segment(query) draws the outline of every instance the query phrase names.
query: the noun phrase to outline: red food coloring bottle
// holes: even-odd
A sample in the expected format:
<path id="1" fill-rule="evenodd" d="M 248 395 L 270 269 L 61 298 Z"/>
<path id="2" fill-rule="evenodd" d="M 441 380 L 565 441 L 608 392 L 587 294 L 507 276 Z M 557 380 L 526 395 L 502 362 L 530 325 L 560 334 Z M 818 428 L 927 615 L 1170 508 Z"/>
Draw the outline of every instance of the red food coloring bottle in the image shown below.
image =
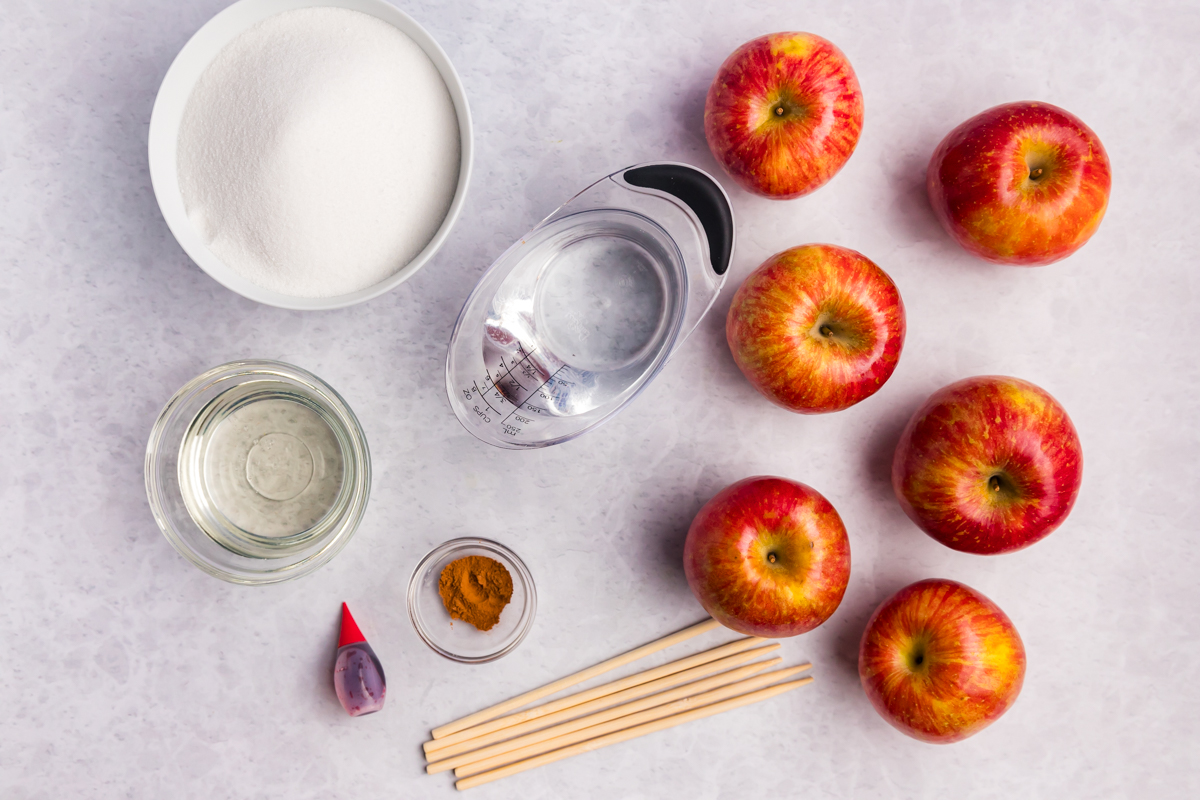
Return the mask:
<path id="1" fill-rule="evenodd" d="M 334 669 L 334 684 L 337 695 L 342 705 L 351 716 L 359 716 L 375 712 L 383 708 L 386 692 L 386 681 L 383 669 L 374 651 L 366 641 L 349 611 L 343 602 L 340 639 Z"/>

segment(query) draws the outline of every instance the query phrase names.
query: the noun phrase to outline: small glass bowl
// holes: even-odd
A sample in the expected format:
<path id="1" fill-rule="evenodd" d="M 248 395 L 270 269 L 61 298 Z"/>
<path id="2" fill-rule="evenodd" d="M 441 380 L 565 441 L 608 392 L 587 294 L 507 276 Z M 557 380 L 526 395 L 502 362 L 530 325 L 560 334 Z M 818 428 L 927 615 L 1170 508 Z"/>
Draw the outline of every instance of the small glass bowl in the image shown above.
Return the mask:
<path id="1" fill-rule="evenodd" d="M 537 602 L 535 585 L 528 569 L 516 554 L 499 543 L 484 538 L 460 538 L 445 542 L 428 553 L 415 568 L 408 587 L 407 602 L 410 618 L 418 634 L 427 645 L 446 658 L 462 663 L 484 663 L 496 660 L 514 650 L 528 634 L 535 616 Z M 513 579 L 513 597 L 501 613 L 499 622 L 489 631 L 480 631 L 468 622 L 451 619 L 437 589 L 443 568 L 452 561 L 471 555 L 478 555 L 492 558 L 505 566 Z"/>
<path id="2" fill-rule="evenodd" d="M 209 574 L 234 583 L 255 585 L 275 583 L 306 575 L 328 562 L 344 547 L 359 526 L 367 504 L 371 481 L 370 458 L 364 433 L 349 406 L 329 385 L 305 370 L 278 361 L 248 360 L 219 365 L 188 382 L 168 401 L 153 427 L 146 451 L 145 476 L 148 500 L 157 524 L 173 547 L 190 562 Z M 323 420 L 336 440 L 342 458 L 342 483 L 329 509 L 305 531 L 271 541 L 257 537 L 217 514 L 198 520 L 192 515 L 179 469 L 189 450 L 185 446 L 197 436 L 197 424 L 227 397 L 237 394 L 241 401 L 256 390 L 255 383 L 270 388 L 272 396 L 304 406 Z"/>

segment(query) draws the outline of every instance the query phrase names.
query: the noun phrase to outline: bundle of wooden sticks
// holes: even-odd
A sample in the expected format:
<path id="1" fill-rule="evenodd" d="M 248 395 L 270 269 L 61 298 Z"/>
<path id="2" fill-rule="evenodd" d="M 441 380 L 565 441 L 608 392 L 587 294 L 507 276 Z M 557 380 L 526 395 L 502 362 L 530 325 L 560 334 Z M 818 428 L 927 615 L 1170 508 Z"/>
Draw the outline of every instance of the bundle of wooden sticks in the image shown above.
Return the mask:
<path id="1" fill-rule="evenodd" d="M 782 662 L 779 657 L 753 662 L 756 658 L 780 647 L 757 637 L 748 637 L 643 672 L 519 712 L 519 708 L 720 626 L 715 620 L 709 620 L 433 730 L 424 747 L 428 774 L 454 770 L 457 789 L 464 790 L 549 763 L 776 696 L 811 682 L 812 677 L 780 682 L 812 667 L 808 664 L 757 674 Z"/>

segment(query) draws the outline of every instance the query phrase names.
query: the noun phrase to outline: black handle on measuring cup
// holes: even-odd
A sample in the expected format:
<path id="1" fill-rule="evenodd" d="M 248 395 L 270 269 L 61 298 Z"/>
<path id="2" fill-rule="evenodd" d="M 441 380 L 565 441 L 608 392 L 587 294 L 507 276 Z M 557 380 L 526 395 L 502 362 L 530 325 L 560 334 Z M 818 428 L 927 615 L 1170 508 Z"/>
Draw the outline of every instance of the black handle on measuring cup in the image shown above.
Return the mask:
<path id="1" fill-rule="evenodd" d="M 723 275 L 728 268 L 732 252 L 734 233 L 732 210 L 722 189 L 711 177 L 699 170 L 682 164 L 662 163 L 631 168 L 622 174 L 623 179 L 631 185 L 663 191 L 678 198 L 690 207 L 699 219 L 705 231 L 708 241 L 713 270 L 718 275 Z"/>

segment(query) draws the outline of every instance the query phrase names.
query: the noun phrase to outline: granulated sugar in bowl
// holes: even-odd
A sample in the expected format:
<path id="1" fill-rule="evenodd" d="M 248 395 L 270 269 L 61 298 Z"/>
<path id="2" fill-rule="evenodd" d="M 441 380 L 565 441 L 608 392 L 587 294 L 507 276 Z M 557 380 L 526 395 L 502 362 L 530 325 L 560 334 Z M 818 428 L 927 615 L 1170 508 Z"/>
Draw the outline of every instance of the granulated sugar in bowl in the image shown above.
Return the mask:
<path id="1" fill-rule="evenodd" d="M 349 0 L 317 6 L 298 0 L 242 0 L 209 22 L 181 52 L 161 88 L 151 125 L 151 171 L 163 215 L 188 254 L 217 280 L 251 299 L 292 308 L 331 308 L 365 300 L 394 286 L 420 267 L 442 243 L 460 208 L 470 166 L 470 120 L 460 83 L 441 50 L 417 25 L 382 0 Z"/>

